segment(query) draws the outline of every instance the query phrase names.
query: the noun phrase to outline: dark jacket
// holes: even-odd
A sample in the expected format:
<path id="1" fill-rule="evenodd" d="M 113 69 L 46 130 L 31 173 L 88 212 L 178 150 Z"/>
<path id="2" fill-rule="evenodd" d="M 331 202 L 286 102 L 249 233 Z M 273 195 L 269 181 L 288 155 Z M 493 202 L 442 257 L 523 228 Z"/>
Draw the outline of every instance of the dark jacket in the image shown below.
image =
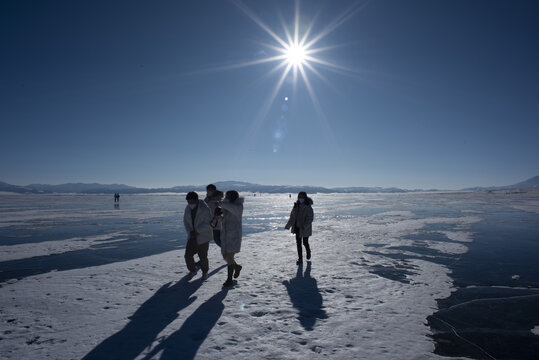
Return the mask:
<path id="1" fill-rule="evenodd" d="M 224 193 L 217 189 L 211 197 L 205 196 L 207 197 L 203 200 L 207 205 L 209 207 L 212 218 L 212 224 L 211 222 L 212 227 L 216 230 L 220 230 L 222 225 L 220 216 L 216 216 L 215 210 L 219 206 L 222 201 L 224 197 Z"/>
<path id="2" fill-rule="evenodd" d="M 287 229 L 291 229 L 291 233 L 296 233 L 296 228 L 298 229 L 300 238 L 312 236 L 312 224 L 314 217 L 314 215 L 312 207 L 313 201 L 311 198 L 307 197 L 304 203 L 302 204 L 297 201 L 294 206 L 291 212 L 289 220 L 285 227 Z"/>

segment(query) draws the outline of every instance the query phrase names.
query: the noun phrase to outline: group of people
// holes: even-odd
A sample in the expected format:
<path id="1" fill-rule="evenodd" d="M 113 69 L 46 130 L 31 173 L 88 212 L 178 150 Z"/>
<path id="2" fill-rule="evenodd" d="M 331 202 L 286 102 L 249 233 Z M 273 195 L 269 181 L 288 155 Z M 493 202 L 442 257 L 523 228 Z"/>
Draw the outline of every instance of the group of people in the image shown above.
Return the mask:
<path id="1" fill-rule="evenodd" d="M 186 197 L 188 204 L 184 213 L 184 224 L 188 237 L 185 253 L 185 261 L 191 277 L 196 274 L 198 265 L 202 271 L 204 280 L 208 278 L 209 264 L 207 255 L 209 247 L 209 242 L 213 239 L 220 248 L 227 265 L 227 279 L 223 285 L 225 288 L 234 284 L 232 278 L 238 278 L 243 267 L 235 262 L 234 255 L 240 251 L 242 235 L 242 219 L 244 199 L 234 190 L 227 191 L 226 194 L 216 189 L 215 185 L 211 184 L 206 187 L 207 195 L 204 200 L 200 200 L 196 192 L 189 192 Z M 194 259 L 194 254 L 198 254 L 200 261 L 196 263 Z"/>
<path id="2" fill-rule="evenodd" d="M 238 278 L 243 267 L 235 261 L 235 255 L 241 250 L 242 230 L 242 219 L 244 198 L 240 197 L 237 191 L 229 190 L 225 194 L 217 189 L 215 185 L 211 184 L 206 187 L 207 193 L 205 199 L 201 200 L 196 192 L 189 192 L 186 196 L 187 204 L 184 214 L 184 224 L 188 237 L 184 255 L 190 278 L 196 276 L 198 266 L 202 271 L 202 278 L 207 280 L 209 268 L 208 253 L 210 240 L 214 240 L 221 249 L 222 255 L 227 264 L 227 278 L 222 287 L 228 287 L 233 285 L 233 278 Z M 285 227 L 295 234 L 298 254 L 297 264 L 303 263 L 302 244 L 305 248 L 307 261 L 312 257 L 308 240 L 312 233 L 313 211 L 312 206 L 313 202 L 305 192 L 300 192 L 291 212 L 289 220 Z M 198 254 L 199 262 L 195 262 L 194 255 Z"/>

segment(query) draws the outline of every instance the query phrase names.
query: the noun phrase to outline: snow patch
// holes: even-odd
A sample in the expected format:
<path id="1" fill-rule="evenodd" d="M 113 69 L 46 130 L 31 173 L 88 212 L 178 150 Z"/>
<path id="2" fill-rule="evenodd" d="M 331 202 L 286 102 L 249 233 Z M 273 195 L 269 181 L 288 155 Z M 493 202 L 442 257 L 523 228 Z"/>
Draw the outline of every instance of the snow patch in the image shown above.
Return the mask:
<path id="1" fill-rule="evenodd" d="M 472 232 L 460 231 L 440 231 L 438 232 L 444 235 L 449 239 L 453 241 L 467 243 L 471 242 L 473 239 L 473 234 Z"/>

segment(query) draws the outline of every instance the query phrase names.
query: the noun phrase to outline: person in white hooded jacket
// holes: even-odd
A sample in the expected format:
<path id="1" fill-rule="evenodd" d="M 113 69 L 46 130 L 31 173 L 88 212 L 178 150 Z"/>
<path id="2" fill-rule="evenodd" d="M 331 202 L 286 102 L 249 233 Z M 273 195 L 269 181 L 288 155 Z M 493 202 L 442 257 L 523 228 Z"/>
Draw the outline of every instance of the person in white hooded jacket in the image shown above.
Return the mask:
<path id="1" fill-rule="evenodd" d="M 239 276 L 242 266 L 236 263 L 234 257 L 236 253 L 240 252 L 242 237 L 242 221 L 243 205 L 244 199 L 239 197 L 238 192 L 234 190 L 226 191 L 225 199 L 221 205 L 222 210 L 221 219 L 221 250 L 223 257 L 227 263 L 227 279 L 223 285 L 225 287 L 233 285 L 232 277 L 236 278 Z"/>
<path id="2" fill-rule="evenodd" d="M 197 253 L 200 259 L 199 264 L 203 274 L 203 279 L 207 279 L 209 268 L 208 253 L 209 243 L 213 238 L 213 232 L 210 223 L 212 217 L 209 209 L 205 202 L 199 199 L 197 192 L 189 192 L 186 197 L 188 204 L 185 209 L 183 222 L 188 236 L 184 257 L 187 267 L 190 272 L 189 275 L 193 277 L 196 273 L 196 264 L 193 256 Z"/>

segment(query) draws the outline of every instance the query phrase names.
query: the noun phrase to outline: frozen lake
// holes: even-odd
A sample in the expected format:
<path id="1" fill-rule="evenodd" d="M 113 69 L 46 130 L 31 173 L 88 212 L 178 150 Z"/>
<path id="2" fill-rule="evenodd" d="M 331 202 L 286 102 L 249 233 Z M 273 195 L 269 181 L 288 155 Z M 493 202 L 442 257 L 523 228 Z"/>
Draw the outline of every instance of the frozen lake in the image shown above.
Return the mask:
<path id="1" fill-rule="evenodd" d="M 316 279 L 314 286 L 296 273 L 294 240 L 284 229 L 295 194 L 245 194 L 244 243 L 239 257 L 246 266 L 245 280 L 240 279 L 238 287 L 223 294 L 213 277 L 224 277 L 217 246 L 210 246 L 210 264 L 217 273 L 195 289 L 198 299 L 174 309 L 176 316 L 150 335 L 133 332 L 145 345 L 132 353 L 118 351 L 123 340 L 121 329 L 133 329 L 133 315 L 152 299 L 169 300 L 156 290 L 167 283 L 184 294 L 194 282 L 182 283 L 186 271 L 182 257 L 186 236 L 183 226 L 184 194 L 124 195 L 116 207 L 111 195 L 0 195 L 0 298 L 1 304 L 0 351 L 10 358 L 96 358 L 105 350 L 119 358 L 172 358 L 182 351 L 174 346 L 194 341 L 195 350 L 188 358 L 246 358 L 254 351 L 264 358 L 299 358 L 315 356 L 392 358 L 398 350 L 417 358 L 435 358 L 439 355 L 531 359 L 539 350 L 539 193 L 475 193 L 351 194 L 314 194 L 313 262 L 309 264 L 309 279 Z M 201 308 L 210 313 L 219 308 L 212 321 L 196 318 L 207 327 L 193 341 L 181 331 Z M 246 342 L 223 340 L 225 322 L 253 333 Z M 319 300 L 314 312 L 297 297 L 303 290 Z M 63 314 L 57 299 L 78 309 L 69 315 Z M 392 311 L 378 311 L 381 303 L 393 304 Z M 123 284 L 116 297 L 99 291 L 115 292 L 117 283 Z M 241 315 L 234 314 L 234 302 L 241 302 Z M 329 331 L 334 340 L 326 342 L 319 338 Z M 257 342 L 273 338 L 275 347 Z M 114 318 L 101 313 L 113 307 Z M 250 305 L 250 322 L 242 323 Z M 105 300 L 122 306 L 100 306 Z M 282 310 L 270 299 L 281 299 Z M 286 321 L 299 315 L 297 324 Z M 41 324 L 43 318 L 50 320 L 48 325 Z M 80 323 L 74 331 L 72 322 Z"/>

